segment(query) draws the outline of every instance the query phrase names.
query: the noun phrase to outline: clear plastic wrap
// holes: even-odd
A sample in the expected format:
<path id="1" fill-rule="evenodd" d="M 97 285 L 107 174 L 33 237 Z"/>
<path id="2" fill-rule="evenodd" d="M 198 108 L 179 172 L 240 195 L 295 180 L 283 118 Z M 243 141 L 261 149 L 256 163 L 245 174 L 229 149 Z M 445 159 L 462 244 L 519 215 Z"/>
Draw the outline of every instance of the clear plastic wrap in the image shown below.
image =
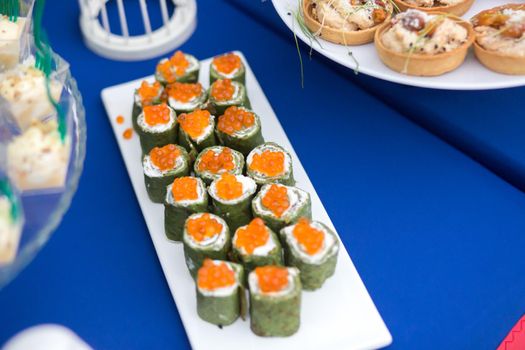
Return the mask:
<path id="1" fill-rule="evenodd" d="M 30 55 L 30 39 L 32 11 L 33 10 L 34 0 L 2 0 L 4 3 L 0 10 L 0 72 L 13 68 L 20 62 L 24 61 Z M 9 2 L 16 6 L 7 6 Z"/>
<path id="2" fill-rule="evenodd" d="M 0 174 L 0 266 L 11 263 L 15 259 L 24 222 L 23 208 L 22 207 L 21 200 L 18 193 L 11 184 L 4 174 Z"/>
<path id="3" fill-rule="evenodd" d="M 49 92 L 63 112 L 63 116 L 59 117 L 57 111 L 49 99 L 45 76 L 42 72 L 32 66 L 33 60 L 28 60 L 3 74 L 4 79 L 0 79 L 0 110 L 9 111 L 0 116 L 0 123 L 3 127 L 0 134 L 4 135 L 2 142 L 2 151 L 8 175 L 17 188 L 25 194 L 30 194 L 35 191 L 56 191 L 64 187 L 71 148 L 70 140 L 71 108 L 74 101 L 65 84 L 69 76 L 69 65 L 57 55 L 54 55 L 52 70 L 49 81 Z M 64 134 L 60 133 L 60 128 L 64 130 Z"/>

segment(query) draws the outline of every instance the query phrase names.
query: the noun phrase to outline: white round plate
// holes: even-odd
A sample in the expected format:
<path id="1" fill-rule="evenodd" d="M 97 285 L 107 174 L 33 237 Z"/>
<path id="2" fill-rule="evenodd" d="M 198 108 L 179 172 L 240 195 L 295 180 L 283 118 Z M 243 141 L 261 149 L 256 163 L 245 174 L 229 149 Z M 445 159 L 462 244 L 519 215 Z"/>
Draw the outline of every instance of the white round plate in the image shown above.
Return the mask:
<path id="1" fill-rule="evenodd" d="M 525 76 L 514 76 L 499 74 L 491 71 L 484 67 L 475 57 L 471 50 L 463 65 L 454 71 L 438 77 L 416 77 L 404 75 L 391 70 L 381 62 L 372 43 L 364 45 L 346 48 L 342 45 L 338 45 L 319 39 L 320 45 L 314 42 L 312 45 L 314 50 L 334 61 L 353 70 L 356 68 L 356 64 L 349 54 L 350 49 L 359 64 L 358 72 L 381 79 L 407 85 L 428 88 L 458 90 L 478 90 L 497 89 L 521 86 L 525 86 Z M 310 40 L 301 30 L 294 14 L 298 12 L 299 0 L 271 0 L 278 14 L 284 22 L 301 40 L 310 46 Z M 469 19 L 483 10 L 513 2 L 520 2 L 515 0 L 476 0 L 473 6 L 462 18 Z"/>

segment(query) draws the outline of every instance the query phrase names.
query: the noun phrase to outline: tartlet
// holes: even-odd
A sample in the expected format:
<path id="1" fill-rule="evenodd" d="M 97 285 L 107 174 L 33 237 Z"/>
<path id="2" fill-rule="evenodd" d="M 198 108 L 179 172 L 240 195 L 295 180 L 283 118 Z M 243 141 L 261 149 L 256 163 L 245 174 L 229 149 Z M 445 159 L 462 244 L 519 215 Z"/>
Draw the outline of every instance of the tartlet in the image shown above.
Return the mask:
<path id="1" fill-rule="evenodd" d="M 415 9 L 426 12 L 433 11 L 443 12 L 458 16 L 461 16 L 467 12 L 471 7 L 475 0 L 463 0 L 459 1 L 451 0 L 446 1 L 428 0 L 415 0 L 416 3 L 421 3 L 421 5 L 417 4 L 413 4 L 409 1 L 405 0 L 393 0 L 394 2 L 401 11 L 405 11 L 408 9 Z M 431 6 L 424 6 L 428 4 Z"/>
<path id="2" fill-rule="evenodd" d="M 511 75 L 525 75 L 525 4 L 508 4 L 483 11 L 471 19 L 476 37 L 474 44 L 474 52 L 479 61 L 488 68 L 496 72 Z"/>
<path id="3" fill-rule="evenodd" d="M 437 76 L 452 71 L 462 64 L 475 37 L 471 24 L 458 17 L 449 14 L 437 12 L 426 13 L 421 11 L 411 9 L 395 16 L 389 23 L 385 23 L 375 34 L 375 46 L 382 62 L 391 69 L 404 74 L 418 76 Z M 385 39 L 398 39 L 398 42 Z"/>
<path id="4" fill-rule="evenodd" d="M 353 4 L 355 1 L 355 5 L 350 5 L 348 0 L 302 0 L 302 11 L 304 22 L 307 27 L 313 34 L 333 43 L 345 45 L 359 45 L 369 43 L 373 41 L 376 30 L 383 24 L 390 20 L 393 8 L 389 0 L 349 0 Z M 328 5 L 327 14 L 323 14 L 323 18 L 318 18 L 318 9 Z M 356 8 L 353 12 L 344 12 L 353 7 Z M 327 22 L 326 16 L 332 16 Z M 368 7 L 361 3 L 370 4 Z M 344 13 L 347 17 L 342 17 Z M 335 24 L 341 24 L 339 27 Z"/>

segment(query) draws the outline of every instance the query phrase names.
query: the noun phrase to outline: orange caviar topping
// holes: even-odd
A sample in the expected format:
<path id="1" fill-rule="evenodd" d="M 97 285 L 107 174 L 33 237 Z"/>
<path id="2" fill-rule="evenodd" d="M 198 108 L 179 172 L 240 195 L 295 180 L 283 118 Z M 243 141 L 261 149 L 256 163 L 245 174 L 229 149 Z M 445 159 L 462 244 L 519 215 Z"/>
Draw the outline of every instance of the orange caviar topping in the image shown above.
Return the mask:
<path id="1" fill-rule="evenodd" d="M 184 75 L 186 71 L 190 64 L 188 60 L 186 58 L 183 52 L 179 50 L 180 51 L 176 51 L 174 55 L 169 59 L 169 61 L 176 70 L 176 75 L 180 76 Z"/>
<path id="2" fill-rule="evenodd" d="M 231 149 L 227 148 L 223 148 L 221 152 L 216 154 L 214 150 L 209 150 L 205 153 L 202 156 L 199 163 L 198 168 L 199 171 L 206 171 L 217 174 L 222 170 L 229 171 L 233 170 L 235 167 L 233 160 L 233 155 Z"/>
<path id="3" fill-rule="evenodd" d="M 123 135 L 124 139 L 128 140 L 132 138 L 133 133 L 133 129 L 131 128 L 127 128 L 123 133 Z"/>
<path id="4" fill-rule="evenodd" d="M 194 110 L 196 111 L 186 114 L 182 114 L 178 117 L 178 121 L 182 129 L 191 137 L 195 139 L 202 135 L 206 128 L 210 123 L 210 112 L 206 110 Z"/>
<path id="5" fill-rule="evenodd" d="M 228 53 L 223 55 L 215 57 L 213 60 L 213 64 L 216 70 L 221 73 L 226 74 L 230 74 L 235 70 L 241 67 L 241 61 L 240 57 L 233 53 Z"/>
<path id="6" fill-rule="evenodd" d="M 167 87 L 167 92 L 169 96 L 179 102 L 186 103 L 190 101 L 194 98 L 199 96 L 202 92 L 202 85 L 199 83 L 194 84 L 190 83 L 183 83 L 175 82 Z"/>
<path id="7" fill-rule="evenodd" d="M 156 167 L 162 171 L 173 169 L 175 167 L 177 158 L 179 157 L 181 153 L 179 148 L 173 144 L 169 144 L 162 147 L 157 147 L 153 148 L 150 152 L 150 157 L 151 161 Z"/>
<path id="8" fill-rule="evenodd" d="M 237 107 L 236 106 L 232 106 L 225 110 L 224 115 L 220 116 L 218 120 L 218 129 L 222 132 L 231 135 L 245 128 L 248 128 L 254 125 L 255 121 L 255 117 L 253 113 Z"/>
<path id="9" fill-rule="evenodd" d="M 257 276 L 260 289 L 263 293 L 278 292 L 282 290 L 288 286 L 288 270 L 286 267 L 272 266 L 265 266 L 261 267 L 258 267 L 254 270 Z"/>
<path id="10" fill-rule="evenodd" d="M 175 201 L 190 200 L 194 200 L 198 199 L 198 194 L 197 189 L 198 183 L 196 178 L 188 177 L 181 177 L 175 179 L 172 186 L 172 194 Z"/>
<path id="11" fill-rule="evenodd" d="M 255 218 L 246 226 L 239 228 L 236 233 L 236 239 L 235 243 L 236 247 L 240 248 L 243 247 L 248 254 L 252 254 L 257 247 L 264 246 L 267 242 L 270 235 L 265 225 L 263 220 L 259 218 Z"/>
<path id="12" fill-rule="evenodd" d="M 324 240 L 324 235 L 323 231 L 317 229 L 311 226 L 309 220 L 306 218 L 301 218 L 294 227 L 293 231 L 293 235 L 304 249 L 309 255 L 313 255 L 320 251 L 323 246 Z"/>
<path id="13" fill-rule="evenodd" d="M 234 94 L 235 90 L 235 86 L 233 85 L 231 80 L 227 79 L 222 80 L 220 79 L 213 83 L 211 90 L 211 95 L 215 100 L 220 101 L 226 101 L 231 100 Z"/>
<path id="14" fill-rule="evenodd" d="M 149 106 L 145 106 L 143 110 L 144 114 L 144 120 L 146 124 L 150 126 L 154 126 L 160 124 L 167 124 L 170 120 L 170 110 L 166 103 L 161 103 L 163 104 Z"/>
<path id="15" fill-rule="evenodd" d="M 256 171 L 265 175 L 271 177 L 277 176 L 283 174 L 285 170 L 285 156 L 283 152 L 279 151 L 274 151 L 266 150 L 261 153 L 257 154 L 257 153 L 253 155 L 252 161 L 249 165 L 249 169 Z"/>
<path id="16" fill-rule="evenodd" d="M 232 286 L 236 281 L 235 276 L 235 272 L 224 262 L 215 263 L 209 259 L 205 259 L 202 267 L 198 271 L 197 282 L 199 289 L 211 290 L 215 290 L 221 288 Z"/>
<path id="17" fill-rule="evenodd" d="M 223 225 L 215 219 L 210 216 L 212 215 L 206 213 L 197 218 L 192 218 L 188 219 L 187 226 L 187 231 L 196 241 L 200 242 L 209 238 L 211 238 L 219 234 L 223 230 Z"/>
<path id="18" fill-rule="evenodd" d="M 238 181 L 235 175 L 228 173 L 224 173 L 216 183 L 217 195 L 221 198 L 227 200 L 232 200 L 237 198 L 241 196 L 243 192 L 243 188 L 242 183 Z"/>
<path id="19" fill-rule="evenodd" d="M 158 82 L 154 82 L 153 84 L 149 84 L 147 81 L 143 81 L 137 91 L 139 97 L 143 106 L 150 105 L 152 104 L 154 100 L 160 97 L 160 96 L 159 92 L 161 88 L 161 84 Z"/>
<path id="20" fill-rule="evenodd" d="M 287 188 L 283 186 L 272 184 L 269 189 L 263 197 L 262 202 L 263 206 L 267 208 L 273 212 L 277 217 L 281 217 L 286 210 L 290 207 L 290 204 L 287 192 Z"/>
<path id="21" fill-rule="evenodd" d="M 158 64 L 157 69 L 164 78 L 166 80 L 169 82 L 174 81 L 179 77 L 185 75 L 186 71 L 190 64 L 182 51 L 177 51 L 170 59 Z"/>

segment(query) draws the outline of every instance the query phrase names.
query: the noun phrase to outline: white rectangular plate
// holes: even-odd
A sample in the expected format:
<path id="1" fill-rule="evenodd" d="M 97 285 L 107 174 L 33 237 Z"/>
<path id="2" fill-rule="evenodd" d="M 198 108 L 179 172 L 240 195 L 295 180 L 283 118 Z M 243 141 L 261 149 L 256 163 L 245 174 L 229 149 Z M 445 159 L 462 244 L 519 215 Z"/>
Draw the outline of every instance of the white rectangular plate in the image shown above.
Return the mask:
<path id="1" fill-rule="evenodd" d="M 129 141 L 122 137 L 124 129 L 131 127 L 131 114 L 134 89 L 138 87 L 143 79 L 153 81 L 152 76 L 104 89 L 101 95 L 135 192 L 166 278 L 193 349 L 233 349 L 241 347 L 252 350 L 263 349 L 359 349 L 379 348 L 391 344 L 392 338 L 356 270 L 344 246 L 341 247 L 336 273 L 317 292 L 303 292 L 301 323 L 300 330 L 293 336 L 286 338 L 263 338 L 255 335 L 250 331 L 249 321 L 239 320 L 232 325 L 222 329 L 201 320 L 196 313 L 196 297 L 194 283 L 186 268 L 182 244 L 169 241 L 164 234 L 163 205 L 150 202 L 145 188 L 141 163 L 141 150 L 138 137 L 134 135 Z M 333 228 L 332 223 L 307 175 L 250 67 L 246 64 L 246 85 L 253 109 L 261 117 L 263 134 L 266 140 L 276 142 L 290 151 L 293 160 L 294 172 L 298 187 L 308 191 L 311 196 L 313 217 Z M 210 58 L 201 62 L 200 82 L 207 88 Z M 118 124 L 115 119 L 119 114 L 125 117 L 125 124 Z"/>

